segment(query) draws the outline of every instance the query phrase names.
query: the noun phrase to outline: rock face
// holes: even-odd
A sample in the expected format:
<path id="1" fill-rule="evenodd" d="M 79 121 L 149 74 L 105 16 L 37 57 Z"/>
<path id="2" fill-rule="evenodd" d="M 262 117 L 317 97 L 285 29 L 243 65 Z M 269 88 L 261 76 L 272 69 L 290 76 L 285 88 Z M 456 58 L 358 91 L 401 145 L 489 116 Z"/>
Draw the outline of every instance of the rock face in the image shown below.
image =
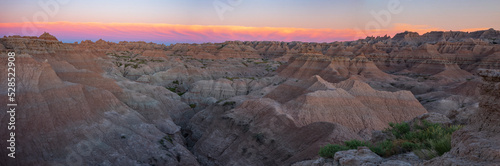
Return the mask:
<path id="1" fill-rule="evenodd" d="M 374 166 L 378 165 L 383 166 L 410 166 L 418 164 L 420 160 L 416 155 L 412 153 L 408 153 L 395 156 L 386 159 L 379 156 L 373 152 L 367 147 L 358 147 L 358 149 L 349 150 L 345 151 L 340 151 L 335 154 L 335 159 L 326 159 L 322 158 L 315 160 L 310 160 L 299 162 L 292 164 L 292 166 L 357 166 L 361 165 L 365 166 L 369 166 L 373 165 Z"/>
<path id="2" fill-rule="evenodd" d="M 424 163 L 424 165 L 495 165 L 500 163 L 500 145 L 497 140 L 500 139 L 500 128 L 498 124 L 500 124 L 500 113 L 499 109 L 500 91 L 500 71 L 496 70 L 483 70 L 480 74 L 486 82 L 482 87 L 481 91 L 480 108 L 470 119 L 470 124 L 462 129 L 455 132 L 452 137 L 452 147 L 451 151 L 440 157 Z"/>
<path id="3" fill-rule="evenodd" d="M 410 120 L 415 117 L 427 112 L 409 91 L 390 92 L 378 91 L 373 89 L 367 84 L 355 79 L 351 79 L 335 84 L 330 83 L 316 75 L 307 80 L 302 80 L 297 82 L 292 80 L 282 84 L 265 96 L 275 100 L 283 104 L 286 113 L 295 119 L 295 123 L 299 126 L 303 126 L 315 122 L 329 122 L 338 123 L 350 129 L 356 133 L 383 129 L 387 127 L 389 122 L 398 122 Z M 368 132 L 362 135 L 370 136 Z"/>
<path id="4" fill-rule="evenodd" d="M 44 32 L 41 36 L 37 37 L 40 39 L 47 40 L 53 40 L 58 41 L 56 37 L 55 36 L 48 34 L 50 33 Z"/>
<path id="5" fill-rule="evenodd" d="M 316 156 L 320 147 L 329 142 L 338 142 L 351 139 L 359 139 L 361 138 L 343 126 L 333 123 L 317 122 L 302 126 L 295 125 L 294 119 L 281 110 L 280 104 L 270 99 L 254 99 L 245 101 L 235 109 L 227 111 L 231 107 L 229 105 L 216 107 L 207 109 L 195 115 L 191 120 L 191 130 L 199 136 L 193 135 L 193 139 L 196 143 L 193 148 L 194 153 L 202 165 L 244 165 L 250 163 L 253 165 L 288 165 L 292 163 Z"/>
<path id="6" fill-rule="evenodd" d="M 280 76 L 301 79 L 306 79 L 314 75 L 318 75 L 324 78 L 328 81 L 333 82 L 337 82 L 342 81 L 348 78 L 352 75 L 359 75 L 364 78 L 373 79 L 378 79 L 387 81 L 393 78 L 388 74 L 383 72 L 372 62 L 362 55 L 360 55 L 352 59 L 343 57 L 336 57 L 334 58 L 322 55 L 323 54 L 315 54 L 307 53 L 305 54 L 301 54 L 299 57 L 290 59 L 287 65 L 283 65 L 278 71 Z"/>
<path id="7" fill-rule="evenodd" d="M 335 156 L 334 160 L 340 164 L 338 165 L 375 165 L 383 160 L 382 157 L 379 156 L 373 152 L 368 149 L 370 148 L 364 147 L 360 147 L 356 150 L 341 151 L 336 153 Z"/>
<path id="8" fill-rule="evenodd" d="M 286 165 L 315 156 L 320 147 L 328 143 L 339 143 L 346 140 L 370 137 L 370 131 L 374 129 L 384 129 L 389 122 L 398 122 L 410 119 L 427 112 L 409 92 L 383 92 L 374 90 L 366 84 L 356 80 L 349 80 L 336 84 L 329 83 L 316 75 L 307 80 L 295 81 L 291 80 L 280 85 L 263 98 L 257 99 L 243 100 L 241 105 L 236 104 L 237 98 L 227 100 L 219 103 L 224 108 L 210 107 L 195 115 L 191 120 L 190 132 L 199 134 L 193 135 L 191 139 L 194 143 L 193 151 L 203 165 L 240 165 L 246 163 L 251 163 L 267 165 Z M 227 112 L 229 105 L 236 108 Z M 307 136 L 307 141 L 299 138 Z M 321 126 L 321 130 L 316 128 Z"/>
<path id="9" fill-rule="evenodd" d="M 192 155 L 183 145 L 183 139 L 180 135 L 180 131 L 167 114 L 156 114 L 154 119 L 139 110 L 134 110 L 116 97 L 123 91 L 114 81 L 108 82 L 100 75 L 85 69 L 77 69 L 66 61 L 41 54 L 16 54 L 16 74 L 17 84 L 16 99 L 19 105 L 16 109 L 16 156 L 17 160 L 10 160 L 3 156 L 0 165 L 96 165 L 101 164 L 105 165 L 114 164 L 123 165 L 146 164 L 173 165 L 197 165 L 196 159 Z M 6 123 L 12 117 L 7 112 L 1 112 L 0 119 Z M 0 69 L 7 72 L 7 62 L 3 60 Z M 9 140 L 8 135 L 2 130 L 1 139 Z M 7 95 L 2 95 L 2 104 L 6 106 Z M 7 84 L 7 78 L 1 77 L 0 82 Z M 169 138 L 163 144 L 157 143 L 164 138 Z M 3 140 L 0 145 L 7 147 L 7 143 Z M 7 93 L 6 85 L 0 90 Z M 67 72 L 78 73 L 73 75 L 66 74 Z M 80 60 L 74 64 L 82 64 Z M 30 42 L 25 38 L 23 42 Z M 1 58 L 7 58 L 3 54 Z"/>

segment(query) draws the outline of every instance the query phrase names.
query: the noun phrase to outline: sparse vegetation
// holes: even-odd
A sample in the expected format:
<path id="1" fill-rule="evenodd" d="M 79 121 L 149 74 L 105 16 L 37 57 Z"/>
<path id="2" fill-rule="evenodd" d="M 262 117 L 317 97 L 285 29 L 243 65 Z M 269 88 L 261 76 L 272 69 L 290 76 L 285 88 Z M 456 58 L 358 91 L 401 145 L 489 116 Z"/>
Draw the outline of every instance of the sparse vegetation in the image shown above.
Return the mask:
<path id="1" fill-rule="evenodd" d="M 172 87 L 164 87 L 169 90 L 170 90 L 170 91 L 175 93 L 179 95 L 180 96 L 181 96 L 187 92 L 182 92 L 178 89 L 178 85 L 180 84 L 178 80 L 174 80 L 176 81 L 173 81 L 173 84 L 176 86 Z"/>
<path id="2" fill-rule="evenodd" d="M 111 56 L 115 58 L 115 60 L 113 63 L 118 67 L 124 66 L 124 68 L 131 67 L 135 69 L 140 68 L 140 65 L 143 64 L 148 64 L 148 62 L 164 62 L 164 60 L 158 59 L 152 59 L 136 58 L 140 55 L 138 54 L 134 54 L 128 51 L 124 51 L 126 52 L 120 52 L 119 54 L 115 53 L 108 53 L 105 55 Z"/>
<path id="3" fill-rule="evenodd" d="M 224 106 L 228 106 L 236 104 L 236 102 L 234 101 L 230 101 L 226 102 L 222 105 Z"/>
<path id="4" fill-rule="evenodd" d="M 328 158 L 334 158 L 335 153 L 339 151 L 349 150 L 349 148 L 343 145 L 329 144 L 320 149 L 319 154 L 321 157 Z"/>
<path id="5" fill-rule="evenodd" d="M 354 149 L 360 146 L 364 146 L 369 147 L 372 151 L 381 156 L 386 157 L 407 152 L 414 151 L 419 157 L 427 159 L 442 155 L 451 149 L 451 134 L 462 127 L 459 125 L 445 126 L 435 123 L 430 123 L 426 121 L 421 121 L 411 126 L 407 122 L 397 123 L 390 123 L 390 128 L 385 129 L 385 132 L 394 135 L 395 139 L 388 139 L 378 143 L 372 143 L 364 141 L 355 140 L 345 141 L 343 145 L 334 145 L 330 144 L 320 149 L 319 154 L 322 157 L 329 158 L 333 158 L 336 152 L 345 150 Z"/>
<path id="6" fill-rule="evenodd" d="M 166 146 L 166 141 L 171 142 L 169 143 L 173 144 L 173 140 L 172 135 L 168 134 L 169 135 L 165 136 L 161 139 L 159 141 L 160 144 L 163 148 L 168 149 L 167 144 Z"/>
<path id="7" fill-rule="evenodd" d="M 264 64 L 269 63 L 267 61 L 264 61 L 260 62 L 254 62 L 255 65 Z"/>
<path id="8" fill-rule="evenodd" d="M 276 70 L 274 69 L 269 67 L 265 69 L 266 71 L 270 72 L 274 72 Z"/>
<path id="9" fill-rule="evenodd" d="M 194 108 L 198 105 L 194 103 L 193 104 L 189 104 L 189 106 L 192 108 Z"/>
<path id="10" fill-rule="evenodd" d="M 177 93 L 177 87 L 164 87 L 167 89 L 175 93 Z"/>
<path id="11" fill-rule="evenodd" d="M 240 77 L 222 77 L 231 81 L 232 81 L 236 79 L 240 79 Z"/>
<path id="12" fill-rule="evenodd" d="M 155 61 L 154 59 L 149 61 L 153 62 L 164 62 L 164 60 L 156 60 Z"/>

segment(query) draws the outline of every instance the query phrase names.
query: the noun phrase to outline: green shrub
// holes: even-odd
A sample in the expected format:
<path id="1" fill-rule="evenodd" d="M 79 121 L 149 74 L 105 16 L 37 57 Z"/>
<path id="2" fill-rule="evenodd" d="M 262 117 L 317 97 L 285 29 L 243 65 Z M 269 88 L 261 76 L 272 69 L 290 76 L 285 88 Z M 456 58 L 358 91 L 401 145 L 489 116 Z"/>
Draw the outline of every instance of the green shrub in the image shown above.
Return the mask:
<path id="1" fill-rule="evenodd" d="M 377 154 L 381 156 L 389 156 L 395 153 L 395 147 L 392 141 L 390 140 L 385 140 L 381 142 L 374 148 L 370 149 Z M 373 149 L 375 149 L 375 151 L 372 150 Z"/>
<path id="2" fill-rule="evenodd" d="M 390 130 L 395 137 L 399 139 L 404 135 L 408 133 L 410 131 L 410 127 L 408 123 L 404 122 L 400 123 L 389 123 L 389 125 L 391 128 Z"/>
<path id="3" fill-rule="evenodd" d="M 334 158 L 335 153 L 339 151 L 349 150 L 349 148 L 345 146 L 341 145 L 329 144 L 321 148 L 320 149 L 319 154 L 321 157 L 328 158 Z"/>
<path id="4" fill-rule="evenodd" d="M 404 151 L 411 151 L 415 149 L 418 149 L 419 145 L 415 143 L 404 141 L 400 146 L 402 147 Z"/>
<path id="5" fill-rule="evenodd" d="M 354 149 L 360 146 L 367 146 L 375 153 L 386 158 L 392 155 L 414 151 L 420 157 L 426 159 L 430 159 L 434 157 L 439 156 L 451 150 L 451 134 L 462 127 L 461 125 L 446 126 L 435 123 L 431 123 L 426 121 L 420 121 L 411 128 L 409 124 L 405 122 L 399 123 L 389 123 L 390 128 L 385 129 L 394 135 L 397 139 L 388 139 L 376 144 L 373 144 L 369 142 L 356 140 L 345 141 L 343 145 L 332 145 L 330 144 L 320 149 L 320 156 L 328 158 L 330 157 L 334 157 L 335 152 L 343 150 Z"/>
<path id="6" fill-rule="evenodd" d="M 367 147 L 371 146 L 369 142 L 362 141 L 356 140 L 349 140 L 351 141 L 346 141 L 344 142 L 345 146 L 349 148 L 350 149 L 356 149 L 361 146 L 367 146 Z"/>
<path id="7" fill-rule="evenodd" d="M 447 152 L 451 150 L 451 135 L 447 135 L 445 136 L 435 140 L 433 140 L 430 142 L 432 149 L 436 151 L 439 154 L 437 155 L 442 155 Z"/>
<path id="8" fill-rule="evenodd" d="M 198 105 L 194 104 L 190 104 L 188 105 L 192 108 L 194 108 Z"/>
<path id="9" fill-rule="evenodd" d="M 370 149 L 371 151 L 379 155 L 380 156 L 386 156 L 385 154 L 385 150 L 382 150 L 384 149 L 380 146 L 371 146 Z"/>

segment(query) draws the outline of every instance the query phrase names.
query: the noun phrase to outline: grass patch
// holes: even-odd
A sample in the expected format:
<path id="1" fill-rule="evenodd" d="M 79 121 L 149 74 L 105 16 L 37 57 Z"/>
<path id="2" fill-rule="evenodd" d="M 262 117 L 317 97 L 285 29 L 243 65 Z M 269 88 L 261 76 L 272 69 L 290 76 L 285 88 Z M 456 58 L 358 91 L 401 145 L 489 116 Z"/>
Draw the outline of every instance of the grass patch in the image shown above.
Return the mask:
<path id="1" fill-rule="evenodd" d="M 389 123 L 389 128 L 385 129 L 385 131 L 394 135 L 396 139 L 388 139 L 375 144 L 370 142 L 355 140 L 345 141 L 343 145 L 334 145 L 330 144 L 325 146 L 320 149 L 319 154 L 321 157 L 328 158 L 333 158 L 336 152 L 351 149 L 356 149 L 360 146 L 365 146 L 370 148 L 370 150 L 379 155 L 384 157 L 388 157 L 394 155 L 414 151 L 420 158 L 429 159 L 442 155 L 451 149 L 451 134 L 463 126 L 457 125 L 443 125 L 435 123 L 431 123 L 423 120 L 414 124 L 413 126 L 405 122 L 399 123 Z"/>

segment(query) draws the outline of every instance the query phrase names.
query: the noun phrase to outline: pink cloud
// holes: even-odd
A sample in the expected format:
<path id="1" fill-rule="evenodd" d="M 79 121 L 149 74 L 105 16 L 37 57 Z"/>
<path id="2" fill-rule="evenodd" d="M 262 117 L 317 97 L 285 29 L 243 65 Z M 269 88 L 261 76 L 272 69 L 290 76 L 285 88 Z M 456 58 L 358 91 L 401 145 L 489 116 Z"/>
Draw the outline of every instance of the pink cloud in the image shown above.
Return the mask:
<path id="1" fill-rule="evenodd" d="M 44 32 L 48 32 L 56 36 L 59 40 L 66 41 L 70 41 L 93 40 L 102 39 L 110 41 L 150 41 L 160 43 L 194 42 L 198 43 L 205 42 L 221 42 L 229 40 L 252 41 L 294 41 L 317 42 L 328 42 L 354 40 L 368 36 L 374 36 L 393 35 L 406 30 L 419 32 L 420 34 L 431 31 L 440 29 L 422 25 L 396 24 L 390 29 L 371 30 L 339 29 L 314 29 L 298 28 L 276 27 L 255 27 L 233 26 L 187 25 L 159 24 L 129 23 L 84 23 L 62 22 L 50 22 L 48 23 L 0 23 L 0 34 L 5 35 L 11 35 L 15 34 L 19 35 L 28 36 L 38 35 Z"/>

